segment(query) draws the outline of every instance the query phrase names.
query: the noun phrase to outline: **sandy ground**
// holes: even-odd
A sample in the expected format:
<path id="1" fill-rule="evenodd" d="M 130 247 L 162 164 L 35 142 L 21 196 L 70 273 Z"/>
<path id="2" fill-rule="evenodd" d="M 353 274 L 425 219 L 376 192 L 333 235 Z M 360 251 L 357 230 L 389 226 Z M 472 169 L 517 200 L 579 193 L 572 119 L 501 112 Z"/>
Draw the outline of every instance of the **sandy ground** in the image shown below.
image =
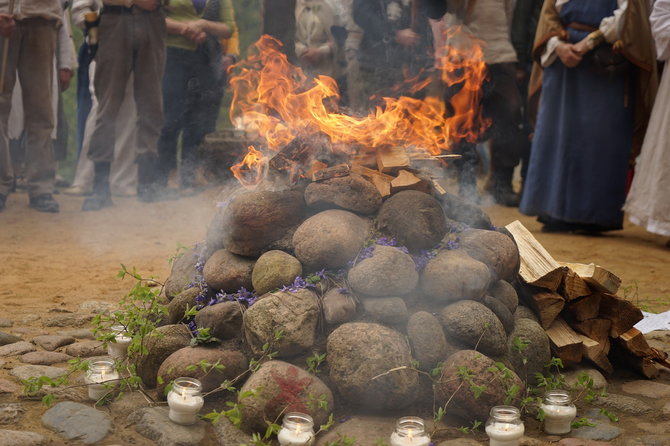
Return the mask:
<path id="1" fill-rule="evenodd" d="M 27 313 L 39 314 L 57 307 L 76 312 L 81 302 L 89 300 L 118 301 L 132 285 L 116 278 L 121 262 L 129 267 L 135 266 L 143 275 L 165 280 L 169 272 L 168 260 L 176 251 L 178 244 L 189 245 L 204 238 L 206 228 L 213 213 L 218 190 L 211 189 L 199 195 L 169 202 L 144 204 L 133 198 L 115 198 L 115 206 L 98 212 L 80 212 L 82 198 L 57 195 L 62 211 L 58 214 L 42 214 L 28 208 L 26 193 L 11 194 L 6 210 L 0 214 L 0 309 L 2 316 L 16 319 Z M 498 227 L 518 219 L 531 230 L 557 260 L 600 264 L 621 277 L 623 282 L 621 295 L 625 294 L 643 308 L 655 311 L 670 311 L 670 249 L 665 247 L 666 238 L 650 234 L 628 222 L 624 230 L 597 237 L 563 234 L 540 233 L 540 226 L 533 218 L 522 215 L 515 209 L 498 206 L 483 206 Z"/>

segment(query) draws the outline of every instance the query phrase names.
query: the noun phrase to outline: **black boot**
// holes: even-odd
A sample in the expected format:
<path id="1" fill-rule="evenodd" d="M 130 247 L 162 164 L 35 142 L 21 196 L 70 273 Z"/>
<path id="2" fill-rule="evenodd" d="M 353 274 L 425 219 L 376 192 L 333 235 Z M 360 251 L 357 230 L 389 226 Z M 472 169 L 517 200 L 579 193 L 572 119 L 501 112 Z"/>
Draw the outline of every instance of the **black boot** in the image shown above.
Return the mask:
<path id="1" fill-rule="evenodd" d="M 96 211 L 113 205 L 111 198 L 110 183 L 109 183 L 111 163 L 109 162 L 96 162 L 94 166 L 94 174 L 93 195 L 85 199 L 82 206 L 82 211 Z"/>
<path id="2" fill-rule="evenodd" d="M 493 172 L 493 194 L 495 202 L 502 205 L 510 207 L 518 207 L 520 202 L 520 195 L 514 192 L 512 181 L 514 169 L 512 168 L 500 168 L 497 172 Z"/>
<path id="3" fill-rule="evenodd" d="M 138 166 L 138 177 L 137 196 L 139 201 L 146 202 L 155 202 L 174 199 L 178 198 L 178 192 L 169 190 L 161 184 L 157 169 L 158 163 L 158 157 L 154 154 L 146 153 L 139 156 L 137 160 Z"/>

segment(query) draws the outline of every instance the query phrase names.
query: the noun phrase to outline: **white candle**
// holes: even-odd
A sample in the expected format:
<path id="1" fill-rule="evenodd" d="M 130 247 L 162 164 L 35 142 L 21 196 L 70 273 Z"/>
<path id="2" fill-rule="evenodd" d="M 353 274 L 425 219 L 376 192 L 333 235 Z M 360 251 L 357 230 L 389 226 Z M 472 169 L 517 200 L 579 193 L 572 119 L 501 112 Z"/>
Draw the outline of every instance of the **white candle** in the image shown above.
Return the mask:
<path id="1" fill-rule="evenodd" d="M 168 394 L 167 399 L 169 410 L 169 419 L 177 424 L 184 425 L 189 425 L 194 424 L 197 420 L 197 415 L 205 402 L 200 392 L 202 387 L 199 381 L 193 378 L 177 378 L 173 383 L 173 388 Z"/>
<path id="2" fill-rule="evenodd" d="M 115 334 L 114 341 L 108 342 L 107 346 L 107 350 L 110 357 L 121 360 L 126 358 L 128 353 L 128 348 L 132 341 L 132 338 L 128 336 L 123 326 L 118 325 L 116 326 L 112 326 L 111 329 Z"/>
<path id="3" fill-rule="evenodd" d="M 100 359 L 90 361 L 88 370 L 85 376 L 84 380 L 87 385 L 89 400 L 98 401 L 113 390 L 118 383 L 119 375 L 114 367 L 114 363 L 112 359 Z"/>
<path id="4" fill-rule="evenodd" d="M 518 446 L 518 440 L 524 435 L 524 424 L 517 424 L 501 422 L 495 422 L 485 427 L 490 440 L 490 446 Z"/>
<path id="5" fill-rule="evenodd" d="M 549 434 L 556 435 L 568 434 L 571 430 L 571 424 L 576 416 L 576 407 L 573 405 L 564 406 L 560 405 L 542 404 L 541 407 L 544 412 L 544 431 Z"/>
<path id="6" fill-rule="evenodd" d="M 313 420 L 310 415 L 293 412 L 285 415 L 283 421 L 282 427 L 277 438 L 279 442 L 280 446 L 307 446 L 312 445 L 315 435 L 313 428 Z"/>
<path id="7" fill-rule="evenodd" d="M 430 445 L 431 440 L 429 435 L 425 431 L 425 425 L 424 420 L 418 417 L 411 416 L 400 418 L 397 423 L 395 429 L 390 438 L 390 446 L 426 446 Z"/>
<path id="8" fill-rule="evenodd" d="M 429 437 L 425 435 L 421 435 L 415 436 L 410 431 L 407 436 L 401 436 L 394 431 L 391 436 L 390 446 L 429 446 L 431 441 Z"/>

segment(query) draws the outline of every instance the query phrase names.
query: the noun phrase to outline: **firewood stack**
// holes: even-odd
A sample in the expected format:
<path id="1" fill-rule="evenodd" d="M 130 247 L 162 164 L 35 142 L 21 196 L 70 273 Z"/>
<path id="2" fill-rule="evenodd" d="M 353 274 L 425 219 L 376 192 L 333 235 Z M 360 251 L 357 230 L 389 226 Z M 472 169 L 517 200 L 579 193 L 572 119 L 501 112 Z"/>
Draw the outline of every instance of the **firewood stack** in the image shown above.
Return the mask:
<path id="1" fill-rule="evenodd" d="M 648 378 L 655 378 L 658 374 L 657 362 L 668 367 L 667 355 L 650 347 L 643 334 L 633 326 L 643 318 L 641 310 L 627 300 L 616 295 L 622 281 L 615 275 L 594 263 L 588 264 L 557 262 L 519 221 L 514 221 L 506 227 L 514 237 L 519 249 L 520 259 L 520 297 L 537 315 L 540 323 L 549 337 L 553 355 L 561 359 L 565 365 L 579 363 L 586 358 L 607 374 L 613 372 L 612 362 L 628 367 Z"/>

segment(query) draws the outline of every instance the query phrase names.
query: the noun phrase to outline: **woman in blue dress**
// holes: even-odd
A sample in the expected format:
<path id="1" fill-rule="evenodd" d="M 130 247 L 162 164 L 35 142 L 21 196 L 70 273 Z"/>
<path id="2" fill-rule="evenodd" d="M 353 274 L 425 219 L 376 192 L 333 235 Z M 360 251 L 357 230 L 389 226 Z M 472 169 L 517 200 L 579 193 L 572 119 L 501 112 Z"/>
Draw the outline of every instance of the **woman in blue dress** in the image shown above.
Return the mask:
<path id="1" fill-rule="evenodd" d="M 531 95 L 538 94 L 541 85 L 541 94 L 527 177 L 523 189 L 520 211 L 529 215 L 537 215 L 545 231 L 578 231 L 597 232 L 622 228 L 623 218 L 622 206 L 625 200 L 627 173 L 634 146 L 641 145 L 657 85 L 655 59 L 648 19 L 648 0 L 549 0 L 544 2 L 534 46 L 535 72 L 531 84 Z"/>

